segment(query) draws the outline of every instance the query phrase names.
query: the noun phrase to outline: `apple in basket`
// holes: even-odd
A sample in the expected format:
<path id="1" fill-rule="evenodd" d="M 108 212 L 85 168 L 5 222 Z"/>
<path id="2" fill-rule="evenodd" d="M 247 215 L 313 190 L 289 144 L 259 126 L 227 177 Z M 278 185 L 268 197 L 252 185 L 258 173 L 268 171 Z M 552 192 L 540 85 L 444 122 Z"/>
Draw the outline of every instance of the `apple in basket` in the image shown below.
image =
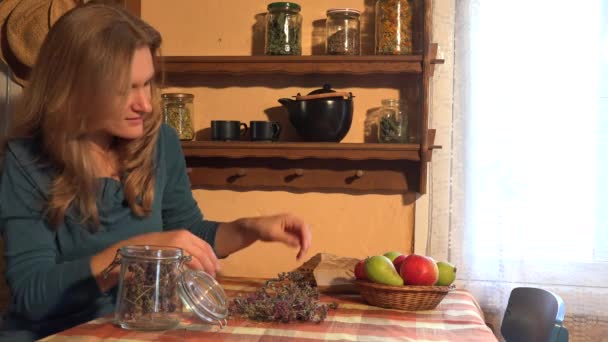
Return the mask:
<path id="1" fill-rule="evenodd" d="M 416 285 L 427 286 L 434 285 L 438 280 L 439 273 L 436 262 L 431 258 L 423 255 L 411 254 L 406 257 L 401 264 L 399 272 L 406 285 Z"/>
<path id="2" fill-rule="evenodd" d="M 365 259 L 362 259 L 356 264 L 354 270 L 355 278 L 358 280 L 368 280 L 365 270 Z"/>
<path id="3" fill-rule="evenodd" d="M 408 255 L 400 255 L 393 260 L 393 262 L 395 269 L 399 272 L 402 263 Z"/>

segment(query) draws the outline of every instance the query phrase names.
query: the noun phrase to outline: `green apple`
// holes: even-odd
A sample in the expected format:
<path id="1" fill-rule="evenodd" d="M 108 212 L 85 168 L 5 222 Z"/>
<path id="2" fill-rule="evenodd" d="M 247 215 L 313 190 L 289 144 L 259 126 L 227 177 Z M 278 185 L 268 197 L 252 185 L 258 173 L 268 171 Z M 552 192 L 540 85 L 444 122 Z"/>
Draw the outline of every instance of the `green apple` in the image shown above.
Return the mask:
<path id="1" fill-rule="evenodd" d="M 439 271 L 439 276 L 437 282 L 434 284 L 437 286 L 449 286 L 455 281 L 457 268 L 450 263 L 442 261 L 436 263 Z"/>
<path id="2" fill-rule="evenodd" d="M 402 255 L 402 253 L 395 251 L 390 251 L 384 254 L 383 255 L 388 258 L 392 263 L 398 256 Z"/>
<path id="3" fill-rule="evenodd" d="M 392 262 L 388 257 L 382 255 L 369 257 L 365 261 L 365 272 L 368 278 L 372 281 L 378 283 L 387 285 L 400 286 L 404 284 L 403 280 L 399 274 L 396 270 Z"/>

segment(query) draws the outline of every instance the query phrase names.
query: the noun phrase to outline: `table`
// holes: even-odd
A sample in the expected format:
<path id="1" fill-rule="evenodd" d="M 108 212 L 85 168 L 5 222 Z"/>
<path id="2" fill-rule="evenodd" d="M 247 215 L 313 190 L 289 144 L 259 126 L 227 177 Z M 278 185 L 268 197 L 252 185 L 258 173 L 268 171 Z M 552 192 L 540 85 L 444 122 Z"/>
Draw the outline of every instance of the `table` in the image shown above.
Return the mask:
<path id="1" fill-rule="evenodd" d="M 125 330 L 113 324 L 112 317 L 100 318 L 47 337 L 41 340 L 45 342 L 68 342 L 73 341 L 92 342 L 108 340 L 115 341 L 254 341 L 262 342 L 271 341 L 402 341 L 497 341 L 491 330 L 485 325 L 482 312 L 475 298 L 467 291 L 458 289 L 450 292 L 434 310 L 413 312 L 379 308 L 367 305 L 359 295 L 321 295 L 321 302 L 336 302 L 340 305 L 337 310 L 331 310 L 326 320 L 320 324 L 310 323 L 263 323 L 236 318 L 229 318 L 227 327 L 221 329 L 217 326 L 205 324 L 195 319 L 185 319 L 174 329 L 166 331 L 148 332 Z M 221 278 L 220 282 L 230 298 L 241 292 L 253 291 L 262 285 L 265 280 L 246 278 Z"/>

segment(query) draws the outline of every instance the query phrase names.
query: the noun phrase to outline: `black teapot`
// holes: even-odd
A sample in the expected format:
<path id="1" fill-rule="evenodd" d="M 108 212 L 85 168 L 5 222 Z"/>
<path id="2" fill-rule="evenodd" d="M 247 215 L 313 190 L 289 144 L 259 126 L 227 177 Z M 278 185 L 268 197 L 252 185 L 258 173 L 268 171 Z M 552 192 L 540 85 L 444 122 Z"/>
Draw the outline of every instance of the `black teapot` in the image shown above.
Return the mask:
<path id="1" fill-rule="evenodd" d="M 288 110 L 290 122 L 301 136 L 307 141 L 330 142 L 340 142 L 347 134 L 351 126 L 353 115 L 353 95 L 350 93 L 333 91 L 330 85 L 325 84 L 323 88 L 312 91 L 307 95 L 303 96 L 298 93 L 294 100 L 287 98 L 282 98 L 278 100 Z"/>

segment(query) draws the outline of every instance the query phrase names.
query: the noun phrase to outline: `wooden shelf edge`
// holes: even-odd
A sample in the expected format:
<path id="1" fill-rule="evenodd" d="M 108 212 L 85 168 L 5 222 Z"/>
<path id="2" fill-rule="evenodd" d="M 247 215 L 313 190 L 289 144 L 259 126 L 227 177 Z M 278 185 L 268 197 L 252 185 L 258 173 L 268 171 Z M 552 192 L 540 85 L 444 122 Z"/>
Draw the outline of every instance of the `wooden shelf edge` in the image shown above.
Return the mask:
<path id="1" fill-rule="evenodd" d="M 423 57 L 419 55 L 403 56 L 380 56 L 372 55 L 370 56 L 165 56 L 159 58 L 161 69 L 170 74 L 254 74 L 261 73 L 310 74 L 390 74 L 408 73 L 421 74 Z"/>
<path id="2" fill-rule="evenodd" d="M 356 160 L 399 160 L 420 161 L 420 144 L 390 144 L 368 143 L 316 143 L 282 142 L 271 143 L 239 142 L 197 141 L 182 142 L 182 148 L 186 158 L 277 158 L 293 160 L 304 159 L 333 159 Z"/>

